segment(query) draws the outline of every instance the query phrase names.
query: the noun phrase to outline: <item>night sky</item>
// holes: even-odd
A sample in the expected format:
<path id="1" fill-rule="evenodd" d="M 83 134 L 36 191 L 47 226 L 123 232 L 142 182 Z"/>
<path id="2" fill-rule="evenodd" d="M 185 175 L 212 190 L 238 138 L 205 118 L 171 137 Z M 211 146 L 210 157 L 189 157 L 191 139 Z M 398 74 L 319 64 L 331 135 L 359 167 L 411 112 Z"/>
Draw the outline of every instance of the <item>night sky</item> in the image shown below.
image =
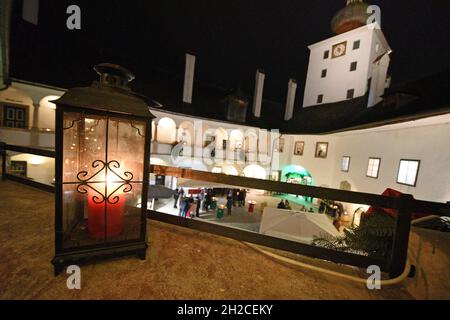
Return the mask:
<path id="1" fill-rule="evenodd" d="M 197 54 L 196 81 L 228 90 L 240 86 L 248 95 L 253 95 L 255 68 L 264 68 L 266 75 L 264 97 L 285 103 L 288 77 L 296 78 L 299 83 L 297 103 L 301 103 L 309 54 L 308 45 L 332 36 L 329 25 L 334 14 L 345 5 L 346 0 L 317 0 L 311 1 L 289 0 L 190 0 L 138 1 L 126 0 L 88 1 L 42 0 L 38 27 L 21 20 L 21 1 L 15 1 L 11 31 L 11 73 L 12 77 L 63 87 L 87 85 L 96 77 L 91 66 L 101 62 L 111 62 L 125 66 L 136 75 L 135 85 L 140 88 L 151 87 L 154 82 L 174 83 L 179 86 L 184 74 L 184 52 L 189 51 Z M 450 0 L 371 0 L 371 4 L 379 5 L 382 11 L 381 24 L 385 35 L 393 50 L 390 72 L 394 84 L 415 79 L 447 69 L 450 61 Z M 82 28 L 79 32 L 66 29 L 66 7 L 71 4 L 80 5 L 82 12 Z"/>

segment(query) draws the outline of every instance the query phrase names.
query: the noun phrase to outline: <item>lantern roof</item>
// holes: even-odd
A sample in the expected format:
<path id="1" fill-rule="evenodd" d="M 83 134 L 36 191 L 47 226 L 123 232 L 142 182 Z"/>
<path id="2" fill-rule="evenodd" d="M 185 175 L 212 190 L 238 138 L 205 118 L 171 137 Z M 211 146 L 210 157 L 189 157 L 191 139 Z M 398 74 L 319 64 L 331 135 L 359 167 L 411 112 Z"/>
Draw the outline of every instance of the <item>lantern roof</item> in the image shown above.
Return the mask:
<path id="1" fill-rule="evenodd" d="M 149 108 L 150 99 L 134 92 L 128 87 L 128 83 L 134 79 L 134 76 L 126 69 L 120 66 L 112 64 L 104 63 L 93 67 L 100 77 L 100 81 L 94 81 L 90 87 L 77 87 L 69 89 L 65 94 L 58 99 L 51 102 L 59 105 L 63 105 L 87 109 L 97 110 L 101 111 L 119 113 L 126 115 L 136 116 L 150 118 L 154 118 Z"/>

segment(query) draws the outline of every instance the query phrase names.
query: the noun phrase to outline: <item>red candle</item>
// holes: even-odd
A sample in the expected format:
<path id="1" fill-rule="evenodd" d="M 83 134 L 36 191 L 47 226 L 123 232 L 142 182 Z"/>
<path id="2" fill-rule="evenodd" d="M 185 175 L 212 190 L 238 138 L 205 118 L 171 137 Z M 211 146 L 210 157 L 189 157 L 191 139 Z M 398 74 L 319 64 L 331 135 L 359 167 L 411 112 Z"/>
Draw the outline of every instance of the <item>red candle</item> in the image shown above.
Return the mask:
<path id="1" fill-rule="evenodd" d="M 88 196 L 88 227 L 89 237 L 92 239 L 104 239 L 105 235 L 105 206 L 106 208 L 106 237 L 111 238 L 119 235 L 123 232 L 124 224 L 123 220 L 125 205 L 125 195 L 121 192 L 117 191 L 111 198 L 111 201 L 115 201 L 114 196 L 119 197 L 117 203 L 111 204 L 106 201 L 99 204 L 94 202 L 93 197 L 96 196 L 100 196 L 95 192 L 89 189 Z"/>

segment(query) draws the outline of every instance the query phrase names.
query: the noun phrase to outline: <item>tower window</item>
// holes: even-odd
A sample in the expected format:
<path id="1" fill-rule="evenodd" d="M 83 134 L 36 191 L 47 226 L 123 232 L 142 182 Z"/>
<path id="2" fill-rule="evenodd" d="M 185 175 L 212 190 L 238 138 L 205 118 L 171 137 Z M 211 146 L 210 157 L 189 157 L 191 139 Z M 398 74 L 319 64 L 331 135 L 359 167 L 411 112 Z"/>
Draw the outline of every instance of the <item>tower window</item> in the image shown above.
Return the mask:
<path id="1" fill-rule="evenodd" d="M 324 59 L 328 59 L 329 55 L 329 50 L 325 50 L 327 51 L 324 51 L 323 58 Z"/>
<path id="2" fill-rule="evenodd" d="M 327 76 L 327 69 L 323 69 L 321 73 L 321 77 L 324 78 Z"/>
<path id="3" fill-rule="evenodd" d="M 366 174 L 367 177 L 376 178 L 378 178 L 379 171 L 381 160 L 380 158 L 369 158 L 368 166 Z"/>
<path id="4" fill-rule="evenodd" d="M 356 62 L 352 62 L 350 66 L 350 71 L 355 71 L 357 68 L 357 62 L 355 61 Z"/>
<path id="5" fill-rule="evenodd" d="M 347 99 L 352 99 L 354 96 L 354 92 L 355 90 L 353 89 L 349 89 L 347 92 Z"/>
<path id="6" fill-rule="evenodd" d="M 342 158 L 341 167 L 341 171 L 345 172 L 349 172 L 350 158 L 349 156 L 343 156 Z"/>
<path id="7" fill-rule="evenodd" d="M 360 40 L 356 40 L 358 41 L 354 41 L 353 44 L 353 50 L 356 50 L 360 48 Z"/>
<path id="8" fill-rule="evenodd" d="M 317 103 L 322 103 L 323 101 L 323 94 L 319 94 L 321 95 L 318 95 L 317 99 Z"/>
<path id="9" fill-rule="evenodd" d="M 420 160 L 406 160 L 402 159 L 401 161 L 400 159 L 400 164 L 398 173 L 397 178 L 397 183 L 415 187 L 416 185 L 417 180 L 417 176 L 420 164 Z"/>

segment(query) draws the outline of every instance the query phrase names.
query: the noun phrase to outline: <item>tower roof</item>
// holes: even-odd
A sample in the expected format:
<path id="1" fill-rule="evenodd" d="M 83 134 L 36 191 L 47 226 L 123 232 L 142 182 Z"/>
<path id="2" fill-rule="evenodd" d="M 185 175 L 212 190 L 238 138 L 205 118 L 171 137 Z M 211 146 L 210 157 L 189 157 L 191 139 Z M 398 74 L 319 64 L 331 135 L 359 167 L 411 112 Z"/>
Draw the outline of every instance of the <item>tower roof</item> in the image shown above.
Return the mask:
<path id="1" fill-rule="evenodd" d="M 367 24 L 367 21 L 370 15 L 366 12 L 369 5 L 362 0 L 347 0 L 347 5 L 336 14 L 333 18 L 331 22 L 331 27 L 332 31 L 336 34 L 341 34 L 360 27 Z"/>

